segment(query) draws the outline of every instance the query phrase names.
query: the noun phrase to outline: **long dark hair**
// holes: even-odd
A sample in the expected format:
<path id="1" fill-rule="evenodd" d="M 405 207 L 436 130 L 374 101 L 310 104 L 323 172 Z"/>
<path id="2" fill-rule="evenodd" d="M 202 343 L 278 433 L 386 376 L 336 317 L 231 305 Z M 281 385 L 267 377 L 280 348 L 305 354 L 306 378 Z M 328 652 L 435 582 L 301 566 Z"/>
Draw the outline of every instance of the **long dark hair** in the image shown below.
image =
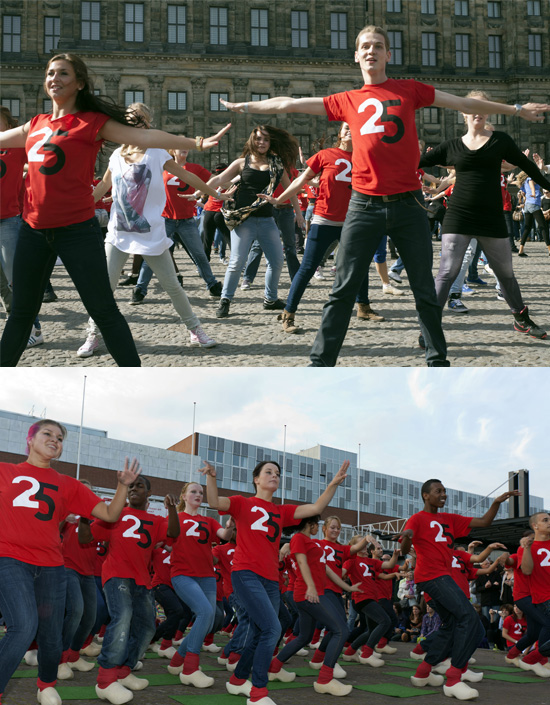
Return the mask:
<path id="1" fill-rule="evenodd" d="M 294 168 L 299 154 L 299 144 L 296 138 L 286 130 L 268 125 L 257 125 L 252 131 L 241 153 L 241 157 L 245 157 L 249 154 L 259 157 L 261 155 L 257 152 L 254 140 L 255 132 L 260 131 L 267 133 L 270 138 L 270 152 L 279 156 L 287 172 Z"/>
<path id="2" fill-rule="evenodd" d="M 119 123 L 131 126 L 142 126 L 143 120 L 138 114 L 127 114 L 125 107 L 116 104 L 114 100 L 106 96 L 98 96 L 94 94 L 94 89 L 93 82 L 88 73 L 87 67 L 83 60 L 75 54 L 69 53 L 62 53 L 54 56 L 49 60 L 46 69 L 46 74 L 51 64 L 55 61 L 65 61 L 71 64 L 74 70 L 77 81 L 83 83 L 83 87 L 78 92 L 76 100 L 76 108 L 80 111 L 100 112 L 105 114 Z"/>

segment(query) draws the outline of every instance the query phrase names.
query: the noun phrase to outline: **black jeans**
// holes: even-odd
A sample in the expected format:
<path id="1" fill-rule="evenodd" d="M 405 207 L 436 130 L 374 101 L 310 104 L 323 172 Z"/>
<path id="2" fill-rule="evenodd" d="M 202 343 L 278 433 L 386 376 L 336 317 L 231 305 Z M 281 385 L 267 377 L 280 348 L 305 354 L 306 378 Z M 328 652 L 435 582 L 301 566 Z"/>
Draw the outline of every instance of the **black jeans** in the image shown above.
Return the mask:
<path id="1" fill-rule="evenodd" d="M 203 211 L 202 232 L 202 238 L 206 256 L 210 262 L 211 250 L 217 228 L 219 230 L 226 244 L 226 248 L 230 249 L 230 232 L 220 211 Z"/>
<path id="2" fill-rule="evenodd" d="M 411 289 L 414 295 L 421 329 L 426 345 L 426 361 L 429 366 L 448 366 L 446 359 L 446 344 L 441 324 L 442 308 L 437 302 L 432 267 L 433 252 L 429 227 L 421 191 L 412 192 L 401 200 L 386 202 L 372 200 L 366 195 L 353 191 L 340 240 L 335 281 L 328 302 L 324 305 L 322 321 L 310 355 L 312 366 L 324 367 L 335 366 L 338 356 L 346 335 L 356 296 L 379 244 L 384 235 L 391 237 L 401 256 L 407 272 Z"/>
<path id="3" fill-rule="evenodd" d="M 524 223 L 521 238 L 521 245 L 524 246 L 533 226 L 533 221 L 536 222 L 543 235 L 545 244 L 550 247 L 549 231 L 549 227 L 548 223 L 545 219 L 541 209 L 531 212 L 524 212 Z"/>
<path id="4" fill-rule="evenodd" d="M 119 366 L 140 366 L 140 360 L 128 325 L 118 308 L 109 283 L 103 239 L 98 221 L 95 217 L 84 222 L 63 227 L 40 230 L 34 229 L 23 220 L 14 256 L 13 275 L 13 299 L 11 313 L 6 324 L 0 344 L 0 366 L 16 366 L 26 347 L 33 323 L 40 309 L 43 294 L 58 255 L 61 259 L 75 286 L 88 313 L 96 322 L 102 334 L 108 350 Z"/>

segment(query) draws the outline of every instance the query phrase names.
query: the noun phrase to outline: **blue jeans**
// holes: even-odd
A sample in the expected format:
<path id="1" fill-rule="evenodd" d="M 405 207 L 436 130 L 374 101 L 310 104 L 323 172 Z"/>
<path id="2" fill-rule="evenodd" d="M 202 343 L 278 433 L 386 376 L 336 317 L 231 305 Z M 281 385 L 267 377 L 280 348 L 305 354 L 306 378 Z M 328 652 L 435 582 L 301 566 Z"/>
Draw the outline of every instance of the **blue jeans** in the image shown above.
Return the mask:
<path id="1" fill-rule="evenodd" d="M 319 597 L 319 604 L 311 603 L 306 600 L 295 603 L 300 613 L 300 632 L 297 638 L 285 646 L 277 656 L 280 661 L 285 662 L 299 650 L 312 640 L 317 621 L 328 628 L 331 634 L 327 646 L 323 662 L 328 668 L 333 668 L 341 652 L 349 633 L 344 615 L 338 610 L 334 611 L 334 603 L 326 593 Z"/>
<path id="2" fill-rule="evenodd" d="M 103 625 L 108 623 L 109 619 L 109 615 L 105 599 L 104 591 L 103 590 L 101 576 L 94 576 L 96 587 L 96 603 L 97 607 L 96 612 L 96 620 L 92 630 L 93 634 L 97 634 Z"/>
<path id="3" fill-rule="evenodd" d="M 395 632 L 395 627 L 397 627 L 398 622 L 396 614 L 393 608 L 393 604 L 391 600 L 387 598 L 381 598 L 377 603 L 383 608 L 390 620 L 390 626 L 384 635 L 389 641 Z"/>
<path id="4" fill-rule="evenodd" d="M 469 243 L 463 258 L 461 267 L 458 274 L 450 287 L 449 294 L 462 294 L 462 290 L 466 276 L 477 246 L 477 241 L 474 237 Z M 437 289 L 437 279 L 436 281 L 436 291 Z M 440 304 L 442 300 L 440 297 Z M 444 300 L 442 304 L 444 306 Z"/>
<path id="5" fill-rule="evenodd" d="M 92 631 L 96 618 L 96 599 L 97 591 L 94 576 L 81 575 L 74 570 L 66 568 L 67 587 L 66 608 L 63 624 L 63 652 L 70 648 L 75 651 L 79 651 Z"/>
<path id="6" fill-rule="evenodd" d="M 402 260 L 401 256 L 399 256 L 395 263 L 393 265 L 390 269 L 390 271 L 400 274 L 405 268 L 405 266 Z"/>
<path id="7" fill-rule="evenodd" d="M 354 603 L 350 601 L 349 606 L 349 612 L 348 616 L 347 625 L 350 632 L 354 629 L 355 625 L 358 615 L 357 611 L 356 611 Z"/>
<path id="8" fill-rule="evenodd" d="M 111 620 L 107 626 L 105 633 L 101 652 L 97 660 L 100 667 L 107 669 L 128 665 L 132 670 L 150 642 L 155 631 L 155 613 L 152 592 L 145 586 L 137 585 L 132 578 L 115 578 L 108 579 L 104 586 L 104 593 Z"/>
<path id="9" fill-rule="evenodd" d="M 13 217 L 0 220 L 0 265 L 10 285 L 12 284 L 13 268 L 13 263 L 18 236 L 22 221 L 21 216 L 19 215 Z"/>
<path id="10" fill-rule="evenodd" d="M 172 584 L 177 595 L 191 610 L 195 615 L 195 621 L 189 633 L 183 640 L 178 649 L 178 653 L 183 657 L 189 652 L 195 654 L 200 654 L 202 644 L 206 635 L 210 633 L 214 622 L 216 606 L 216 582 L 215 577 L 202 577 L 178 575 L 172 577 Z"/>
<path id="11" fill-rule="evenodd" d="M 322 320 L 310 356 L 312 366 L 324 367 L 335 366 L 346 335 L 355 299 L 375 253 L 384 235 L 391 237 L 400 253 L 409 277 L 410 286 L 415 298 L 421 331 L 426 345 L 426 359 L 428 366 L 448 366 L 446 359 L 446 344 L 441 324 L 442 309 L 437 301 L 432 270 L 432 245 L 427 217 L 423 208 L 421 191 L 415 191 L 400 201 L 385 202 L 371 201 L 369 197 L 353 191 L 341 236 L 334 287 L 324 308 Z"/>
<path id="12" fill-rule="evenodd" d="M 332 612 L 340 615 L 342 619 L 346 622 L 347 618 L 343 598 L 341 594 L 337 593 L 332 590 L 326 589 L 325 592 L 326 601 L 330 604 Z M 328 647 L 329 642 L 332 637 L 332 632 L 328 627 L 318 649 L 322 652 L 326 652 Z M 346 630 L 349 636 L 349 630 L 346 623 Z"/>
<path id="13" fill-rule="evenodd" d="M 429 645 L 429 649 L 425 658 L 426 662 L 433 666 L 450 657 L 452 666 L 461 669 L 465 667 L 486 633 L 474 608 L 463 592 L 450 576 L 445 575 L 418 584 L 418 590 L 427 592 L 433 600 L 434 608 L 440 616 L 442 623 Z"/>
<path id="14" fill-rule="evenodd" d="M 542 627 L 542 621 L 540 617 L 539 611 L 536 606 L 532 604 L 532 598 L 530 595 L 515 601 L 516 606 L 523 612 L 523 615 L 527 622 L 527 629 L 525 634 L 518 641 L 515 646 L 522 652 L 537 641 Z"/>
<path id="15" fill-rule="evenodd" d="M 291 313 L 295 313 L 308 284 L 320 263 L 329 245 L 340 238 L 342 227 L 336 226 L 313 224 L 310 229 L 306 243 L 304 254 L 299 268 L 293 279 L 286 303 L 285 310 Z M 361 303 L 369 303 L 368 296 L 368 272 L 361 285 L 357 298 Z"/>
<path id="16" fill-rule="evenodd" d="M 38 645 L 38 678 L 46 683 L 53 683 L 57 678 L 57 669 L 62 655 L 62 627 L 65 604 L 66 588 L 65 566 L 47 567 L 34 566 L 12 558 L 0 557 L 0 611 L 7 627 L 6 635 L 0 642 L 0 693 L 4 692 L 8 682 L 20 663 L 31 642 L 36 638 Z"/>
<path id="17" fill-rule="evenodd" d="M 281 630 L 279 638 L 276 645 L 278 648 L 284 635 L 293 622 L 291 615 L 281 595 L 279 603 L 279 619 Z"/>
<path id="18" fill-rule="evenodd" d="M 241 653 L 246 643 L 251 626 L 247 612 L 234 591 L 229 597 L 229 602 L 236 614 L 238 622 L 231 638 L 223 650 L 223 655 L 226 659 L 231 652 Z"/>
<path id="19" fill-rule="evenodd" d="M 15 366 L 26 348 L 32 326 L 41 306 L 44 290 L 52 272 L 57 256 L 60 256 L 75 286 L 88 313 L 96 322 L 102 334 L 109 352 L 119 366 L 140 366 L 140 360 L 128 325 L 118 308 L 109 283 L 103 239 L 96 217 L 87 221 L 64 227 L 36 231 L 23 221 L 19 234 L 13 265 L 13 299 L 11 313 L 7 321 L 0 344 L 0 366 Z"/>
<path id="20" fill-rule="evenodd" d="M 249 217 L 240 225 L 231 231 L 231 256 L 226 272 L 221 298 L 233 299 L 237 287 L 241 272 L 252 244 L 254 240 L 258 240 L 266 256 L 267 266 L 265 277 L 265 298 L 270 301 L 277 300 L 277 289 L 283 263 L 283 252 L 278 229 L 273 218 Z"/>
<path id="21" fill-rule="evenodd" d="M 278 581 L 271 581 L 248 570 L 232 571 L 232 584 L 241 604 L 245 604 L 252 627 L 250 631 L 240 659 L 235 670 L 235 676 L 240 679 L 248 679 L 252 668 L 252 683 L 255 688 L 265 688 L 268 681 L 268 671 L 276 644 L 280 635 L 280 625 L 278 616 L 280 595 Z"/>
<path id="22" fill-rule="evenodd" d="M 173 639 L 178 628 L 179 623 L 184 616 L 189 616 L 189 622 L 192 616 L 188 607 L 180 599 L 175 592 L 169 585 L 163 584 L 159 584 L 154 589 L 154 595 L 155 599 L 162 607 L 164 611 L 166 619 L 157 628 L 153 640 L 156 641 L 161 638 L 166 639 Z"/>
<path id="23" fill-rule="evenodd" d="M 363 604 L 359 610 L 366 618 L 370 628 L 366 630 L 352 642 L 352 648 L 356 650 L 365 644 L 374 649 L 382 637 L 384 637 L 391 627 L 391 621 L 388 615 L 382 606 L 374 599 Z"/>
<path id="24" fill-rule="evenodd" d="M 550 657 L 550 600 L 546 600 L 548 601 L 535 605 L 539 613 L 539 618 L 541 619 L 542 627 L 539 636 L 539 652 L 546 657 Z"/>
<path id="25" fill-rule="evenodd" d="M 300 266 L 296 252 L 295 229 L 295 216 L 293 208 L 288 208 L 273 208 L 273 214 L 274 220 L 279 230 L 283 245 L 283 249 L 286 260 L 290 278 L 292 281 Z M 256 239 L 250 249 L 244 273 L 243 278 L 252 283 L 256 276 L 261 259 L 262 251 L 262 246 Z"/>

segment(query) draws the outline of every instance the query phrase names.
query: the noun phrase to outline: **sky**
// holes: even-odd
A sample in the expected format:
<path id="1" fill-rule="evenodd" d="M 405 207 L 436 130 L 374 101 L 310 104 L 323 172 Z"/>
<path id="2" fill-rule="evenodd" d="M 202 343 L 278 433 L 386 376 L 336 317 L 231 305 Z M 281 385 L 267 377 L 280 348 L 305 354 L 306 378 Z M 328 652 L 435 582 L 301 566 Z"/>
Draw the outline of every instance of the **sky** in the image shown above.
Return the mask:
<path id="1" fill-rule="evenodd" d="M 0 409 L 25 414 L 44 416 L 68 423 L 80 425 L 84 379 L 87 375 L 83 425 L 107 431 L 111 438 L 166 448 L 192 433 L 195 408 L 195 431 L 282 450 L 286 424 L 286 450 L 293 453 L 320 444 L 357 452 L 361 443 L 361 468 L 422 481 L 434 476 L 453 488 L 492 496 L 507 489 L 508 472 L 523 468 L 530 471 L 530 492 L 544 498 L 546 508 L 550 508 L 550 475 L 547 461 L 550 431 L 548 400 L 550 372 L 547 368 L 371 368 L 349 369 L 229 368 L 70 369 L 14 369 L 0 374 Z"/>

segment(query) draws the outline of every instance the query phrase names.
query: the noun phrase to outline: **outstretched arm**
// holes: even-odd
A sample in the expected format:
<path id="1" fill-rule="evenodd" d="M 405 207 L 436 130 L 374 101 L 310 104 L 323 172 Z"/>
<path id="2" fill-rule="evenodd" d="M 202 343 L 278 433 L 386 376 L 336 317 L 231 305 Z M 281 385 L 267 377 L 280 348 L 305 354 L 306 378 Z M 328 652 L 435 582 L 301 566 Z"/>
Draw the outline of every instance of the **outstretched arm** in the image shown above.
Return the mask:
<path id="1" fill-rule="evenodd" d="M 97 518 L 109 523 L 116 522 L 120 516 L 122 510 L 125 506 L 127 498 L 128 486 L 134 482 L 142 471 L 137 460 L 134 458 L 130 465 L 127 457 L 125 463 L 124 470 L 117 473 L 118 483 L 115 495 L 110 503 L 100 502 L 93 508 L 92 515 Z"/>
<path id="2" fill-rule="evenodd" d="M 98 133 L 99 138 L 122 144 L 129 144 L 143 148 L 157 148 L 190 150 L 197 149 L 196 140 L 188 137 L 168 133 L 161 130 L 137 128 L 119 123 L 113 119 L 109 119 Z M 228 124 L 214 135 L 203 139 L 199 151 L 210 149 L 215 146 L 230 128 L 232 124 Z"/>
<path id="3" fill-rule="evenodd" d="M 550 111 L 550 105 L 546 104 L 530 103 L 523 105 L 521 111 L 517 113 L 515 106 L 474 98 L 461 97 L 442 91 L 436 89 L 434 99 L 433 105 L 437 107 L 449 108 L 467 114 L 496 114 L 517 115 L 529 121 L 538 122 L 544 121 L 544 116 L 542 113 Z"/>
<path id="4" fill-rule="evenodd" d="M 497 543 L 492 543 L 487 546 L 483 551 L 476 555 L 465 552 L 465 556 L 469 557 L 469 562 L 474 563 L 481 563 L 490 556 L 493 550 L 497 549 L 501 549 L 506 550 L 506 548 L 503 544 Z"/>
<path id="5" fill-rule="evenodd" d="M 513 490 L 504 493 L 496 498 L 495 499 L 490 507 L 483 517 L 479 518 L 472 518 L 472 519 L 469 525 L 471 528 L 486 527 L 490 525 L 496 516 L 501 504 L 508 500 L 511 496 L 520 496 L 521 493 L 517 490 Z"/>
<path id="6" fill-rule="evenodd" d="M 228 511 L 231 503 L 228 497 L 219 497 L 218 492 L 215 468 L 204 460 L 204 466 L 198 471 L 206 477 L 207 487 L 207 500 L 210 507 L 214 509 L 218 509 L 222 511 Z"/>
<path id="7" fill-rule="evenodd" d="M 219 193 L 210 185 L 206 183 L 195 174 L 189 171 L 184 169 L 173 160 L 167 161 L 164 165 L 164 170 L 176 176 L 182 181 L 188 184 L 196 190 L 223 201 L 228 200 L 233 192 L 234 189 L 227 193 Z"/>
<path id="8" fill-rule="evenodd" d="M 347 473 L 350 463 L 347 459 L 342 465 L 337 473 L 329 484 L 324 492 L 315 503 L 298 506 L 294 514 L 294 519 L 301 519 L 323 513 L 326 508 L 332 499 L 339 485 L 347 478 Z"/>
<path id="9" fill-rule="evenodd" d="M 295 99 L 288 97 L 275 97 L 265 100 L 237 103 L 233 103 L 220 99 L 220 101 L 227 109 L 235 112 L 259 114 L 300 113 L 315 115 L 327 115 L 322 97 L 311 97 Z"/>
<path id="10" fill-rule="evenodd" d="M 296 196 L 302 189 L 304 184 L 309 181 L 315 176 L 315 172 L 308 166 L 305 171 L 296 179 L 290 183 L 290 184 L 280 196 L 276 198 L 262 194 L 258 194 L 258 196 L 274 205 L 280 205 L 293 196 Z"/>

